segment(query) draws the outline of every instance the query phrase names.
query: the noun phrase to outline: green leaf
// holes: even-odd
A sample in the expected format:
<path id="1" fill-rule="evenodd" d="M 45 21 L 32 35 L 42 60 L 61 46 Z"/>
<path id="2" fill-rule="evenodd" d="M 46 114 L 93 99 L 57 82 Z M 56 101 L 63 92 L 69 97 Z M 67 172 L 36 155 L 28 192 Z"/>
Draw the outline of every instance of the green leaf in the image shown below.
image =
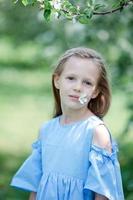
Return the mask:
<path id="1" fill-rule="evenodd" d="M 93 14 L 93 9 L 91 8 L 86 8 L 85 10 L 84 8 L 83 14 L 86 15 L 87 18 L 92 18 Z"/>
<path id="2" fill-rule="evenodd" d="M 69 12 L 76 13 L 77 12 L 77 8 L 73 6 L 70 6 L 69 8 Z"/>
<path id="3" fill-rule="evenodd" d="M 105 8 L 105 5 L 103 4 L 96 4 L 95 3 L 94 8 L 95 11 L 101 8 Z"/>
<path id="4" fill-rule="evenodd" d="M 120 2 L 114 2 L 116 3 L 112 4 L 112 8 L 116 8 L 116 7 L 120 6 Z"/>
<path id="5" fill-rule="evenodd" d="M 44 3 L 44 17 L 46 20 L 47 21 L 51 20 L 50 19 L 51 14 L 52 10 L 52 7 L 49 0 L 45 0 Z"/>
<path id="6" fill-rule="evenodd" d="M 89 22 L 89 20 L 87 16 L 83 14 L 82 14 L 76 19 L 82 24 L 88 24 Z"/>
<path id="7" fill-rule="evenodd" d="M 46 20 L 47 21 L 51 20 L 50 19 L 51 14 L 51 10 L 49 9 L 45 9 L 44 12 L 44 17 Z"/>
<path id="8" fill-rule="evenodd" d="M 67 15 L 65 14 L 66 19 L 71 20 L 72 20 L 73 16 L 69 15 Z"/>
<path id="9" fill-rule="evenodd" d="M 49 0 L 45 0 L 44 3 L 45 8 L 47 9 L 51 9 L 52 7 Z"/>
<path id="10" fill-rule="evenodd" d="M 73 4 L 69 2 L 71 1 L 65 0 L 63 2 L 64 7 L 65 6 L 71 5 Z"/>
<path id="11" fill-rule="evenodd" d="M 23 5 L 25 6 L 33 4 L 37 1 L 35 0 L 22 0 Z"/>
<path id="12" fill-rule="evenodd" d="M 70 2 L 66 1 L 63 3 L 63 6 L 64 8 L 69 10 L 72 6 L 73 8 L 73 6 Z"/>
<path id="13" fill-rule="evenodd" d="M 116 8 L 120 6 L 122 6 L 128 1 L 126 0 L 119 0 L 119 1 L 112 4 L 112 8 Z"/>
<path id="14" fill-rule="evenodd" d="M 89 0 L 88 2 L 88 6 L 93 6 L 95 4 L 95 0 Z"/>

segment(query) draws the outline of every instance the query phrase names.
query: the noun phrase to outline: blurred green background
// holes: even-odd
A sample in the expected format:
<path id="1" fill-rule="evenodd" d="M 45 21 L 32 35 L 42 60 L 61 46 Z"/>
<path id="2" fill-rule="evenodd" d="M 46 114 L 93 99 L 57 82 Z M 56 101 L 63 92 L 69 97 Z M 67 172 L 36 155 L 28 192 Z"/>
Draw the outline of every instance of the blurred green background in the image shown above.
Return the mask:
<path id="1" fill-rule="evenodd" d="M 51 88 L 51 79 L 52 67 L 57 60 L 58 56 L 63 53 L 66 49 L 73 47 L 82 46 L 93 48 L 100 52 L 107 61 L 110 79 L 112 87 L 112 104 L 105 120 L 113 135 L 117 140 L 119 144 L 119 158 L 121 166 L 124 190 L 126 200 L 133 200 L 133 136 L 133 97 L 132 93 L 133 89 L 132 85 L 133 75 L 133 42 L 132 38 L 133 34 L 133 8 L 124 9 L 122 13 L 118 13 L 111 15 L 98 17 L 94 17 L 87 26 L 78 23 L 74 24 L 68 21 L 63 21 L 53 20 L 47 24 L 44 20 L 42 12 L 36 7 L 24 7 L 19 3 L 15 5 L 10 1 L 0 0 L 0 200 L 24 200 L 28 199 L 28 193 L 10 187 L 9 185 L 13 175 L 31 151 L 31 144 L 37 137 L 39 128 L 43 122 L 51 118 L 53 110 L 53 100 Z"/>

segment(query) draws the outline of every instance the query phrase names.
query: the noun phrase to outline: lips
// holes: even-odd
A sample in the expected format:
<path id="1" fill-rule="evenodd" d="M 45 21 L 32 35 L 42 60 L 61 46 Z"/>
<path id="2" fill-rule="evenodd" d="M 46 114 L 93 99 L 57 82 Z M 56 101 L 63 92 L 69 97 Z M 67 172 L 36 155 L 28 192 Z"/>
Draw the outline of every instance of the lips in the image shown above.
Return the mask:
<path id="1" fill-rule="evenodd" d="M 69 97 L 75 99 L 79 99 L 79 96 L 73 95 L 69 95 Z"/>

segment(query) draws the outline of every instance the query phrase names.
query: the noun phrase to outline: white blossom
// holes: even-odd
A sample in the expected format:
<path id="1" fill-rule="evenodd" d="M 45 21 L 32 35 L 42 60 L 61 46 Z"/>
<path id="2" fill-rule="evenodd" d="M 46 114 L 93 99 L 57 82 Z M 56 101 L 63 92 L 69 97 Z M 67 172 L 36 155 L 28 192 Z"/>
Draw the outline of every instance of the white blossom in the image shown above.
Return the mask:
<path id="1" fill-rule="evenodd" d="M 45 1 L 43 0 L 36 0 L 40 3 L 43 3 Z"/>
<path id="2" fill-rule="evenodd" d="M 73 16 L 72 20 L 73 24 L 75 24 L 77 20 L 76 21 L 76 16 Z"/>
<path id="3" fill-rule="evenodd" d="M 51 3 L 51 4 L 55 9 L 60 10 L 61 8 L 61 1 L 59 0 L 53 0 Z"/>
<path id="4" fill-rule="evenodd" d="M 77 10 L 79 11 L 80 10 L 80 6 L 78 4 L 77 6 Z"/>
<path id="5" fill-rule="evenodd" d="M 87 95 L 83 93 L 82 95 L 81 93 L 81 96 L 79 98 L 80 103 L 83 104 L 87 103 Z"/>
<path id="6" fill-rule="evenodd" d="M 57 12 L 55 12 L 54 15 L 57 20 L 59 16 L 59 13 Z"/>

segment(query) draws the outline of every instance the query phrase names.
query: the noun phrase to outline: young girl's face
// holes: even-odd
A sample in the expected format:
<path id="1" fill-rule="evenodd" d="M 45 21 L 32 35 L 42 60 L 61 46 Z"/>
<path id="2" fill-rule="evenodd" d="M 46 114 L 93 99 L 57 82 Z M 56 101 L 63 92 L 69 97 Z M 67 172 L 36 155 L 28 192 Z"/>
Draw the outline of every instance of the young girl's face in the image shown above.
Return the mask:
<path id="1" fill-rule="evenodd" d="M 64 68 L 60 76 L 59 75 L 55 75 L 54 82 L 56 88 L 59 89 L 62 110 L 69 109 L 71 110 L 80 109 L 84 108 L 88 110 L 87 106 L 90 100 L 98 95 L 97 85 L 99 74 L 99 70 L 95 63 L 91 60 L 77 57 L 73 56 L 74 57 L 70 57 L 64 65 Z M 79 100 L 79 97 L 84 94 L 85 94 L 87 98 L 87 100 L 85 104 L 81 104 Z"/>

